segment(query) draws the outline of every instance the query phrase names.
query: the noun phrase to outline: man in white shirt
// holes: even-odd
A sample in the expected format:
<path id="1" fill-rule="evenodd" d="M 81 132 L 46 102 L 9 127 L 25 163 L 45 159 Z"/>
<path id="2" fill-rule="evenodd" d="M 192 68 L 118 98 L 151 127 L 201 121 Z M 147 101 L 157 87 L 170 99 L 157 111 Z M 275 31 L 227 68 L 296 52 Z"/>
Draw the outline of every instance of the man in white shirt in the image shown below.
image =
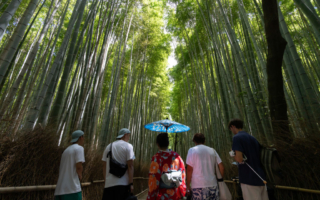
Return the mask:
<path id="1" fill-rule="evenodd" d="M 196 146 L 189 149 L 186 162 L 187 164 L 187 193 L 191 194 L 190 193 L 192 187 L 192 195 L 194 200 L 214 200 L 219 199 L 218 194 L 218 188 L 217 179 L 215 175 L 215 167 L 217 163 L 222 176 L 224 175 L 224 167 L 220 158 L 218 154 L 214 149 L 204 145 L 205 141 L 205 137 L 202 133 L 198 133 L 194 135 L 193 140 Z"/>
<path id="2" fill-rule="evenodd" d="M 124 128 L 119 131 L 117 138 L 117 141 L 114 142 L 108 145 L 105 150 L 102 157 L 103 165 L 103 173 L 105 182 L 105 186 L 103 194 L 103 200 L 124 200 L 128 197 L 130 193 L 133 193 L 133 173 L 134 169 L 133 162 L 135 158 L 134 154 L 133 147 L 130 143 L 128 143 L 131 134 L 129 130 Z M 124 175 L 119 178 L 114 175 L 110 173 L 110 155 L 108 156 L 110 150 L 111 144 L 112 144 L 112 158 L 118 162 L 122 164 L 127 165 L 127 169 Z"/>
<path id="3" fill-rule="evenodd" d="M 82 174 L 83 168 L 82 163 L 86 162 L 85 161 L 84 152 L 83 144 L 84 146 L 84 132 L 80 130 L 72 132 L 72 138 L 71 142 L 72 144 L 64 151 L 62 155 L 61 160 L 59 171 L 59 176 L 54 195 L 56 200 L 82 200 L 81 186 L 80 181 L 82 178 Z"/>

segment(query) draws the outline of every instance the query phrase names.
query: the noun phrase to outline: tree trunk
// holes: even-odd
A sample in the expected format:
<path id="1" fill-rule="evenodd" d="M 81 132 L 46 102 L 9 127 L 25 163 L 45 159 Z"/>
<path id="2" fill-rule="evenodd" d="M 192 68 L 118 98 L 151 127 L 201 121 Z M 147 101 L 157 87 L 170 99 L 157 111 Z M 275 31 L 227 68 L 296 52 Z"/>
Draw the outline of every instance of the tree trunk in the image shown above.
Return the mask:
<path id="1" fill-rule="evenodd" d="M 7 70 L 14 56 L 18 46 L 24 35 L 25 31 L 32 16 L 37 6 L 38 0 L 31 0 L 27 8 L 17 26 L 15 30 L 8 43 L 2 52 L 0 56 L 0 82 L 2 82 L 2 80 L 5 76 Z"/>
<path id="2" fill-rule="evenodd" d="M 277 139 L 284 141 L 292 142 L 292 137 L 289 128 L 289 123 L 287 113 L 287 106 L 284 92 L 283 87 L 282 64 L 285 49 L 287 44 L 286 40 L 282 36 L 280 30 L 278 14 L 278 4 L 277 0 L 263 0 L 262 4 L 264 16 L 265 29 L 268 47 L 267 64 L 268 88 L 269 106 L 273 129 L 274 134 Z"/>
<path id="3" fill-rule="evenodd" d="M 10 3 L 2 15 L 1 14 L 0 21 L 0 43 L 2 39 L 2 38 L 9 23 L 14 14 L 19 6 L 21 2 L 21 0 L 14 0 L 10 2 Z"/>
<path id="4" fill-rule="evenodd" d="M 78 36 L 78 31 L 79 31 L 82 20 L 83 15 L 86 4 L 86 0 L 82 0 L 79 10 L 77 12 L 77 20 L 72 33 L 69 49 L 67 55 L 66 62 L 61 79 L 59 85 L 58 92 L 52 107 L 53 107 L 52 113 L 51 113 L 49 118 L 48 125 L 52 125 L 57 127 L 59 119 L 58 118 L 63 104 L 63 100 L 66 92 L 69 75 L 72 69 L 74 59 L 72 58 L 76 57 L 76 55 L 75 50 L 77 53 L 78 49 L 75 49 L 76 43 Z M 81 36 L 80 39 L 82 39 Z M 84 29 L 86 28 L 85 26 Z"/>
<path id="5" fill-rule="evenodd" d="M 30 131 L 33 130 L 34 124 L 38 118 L 39 112 L 48 89 L 48 87 L 53 77 L 57 76 L 56 75 L 55 73 L 61 73 L 56 69 L 59 68 L 62 63 L 67 47 L 72 31 L 74 25 L 76 20 L 77 15 L 77 11 L 79 7 L 80 3 L 79 4 L 80 0 L 78 0 L 74 8 L 71 18 L 70 18 L 68 26 L 67 31 L 64 38 L 62 42 L 59 50 L 57 54 L 47 77 L 44 85 L 41 91 L 38 99 L 34 106 L 28 111 L 27 116 L 27 121 L 23 129 L 26 131 Z M 67 9 L 68 5 L 67 5 L 66 10 L 67 12 Z M 62 19 L 63 23 L 64 19 Z"/>

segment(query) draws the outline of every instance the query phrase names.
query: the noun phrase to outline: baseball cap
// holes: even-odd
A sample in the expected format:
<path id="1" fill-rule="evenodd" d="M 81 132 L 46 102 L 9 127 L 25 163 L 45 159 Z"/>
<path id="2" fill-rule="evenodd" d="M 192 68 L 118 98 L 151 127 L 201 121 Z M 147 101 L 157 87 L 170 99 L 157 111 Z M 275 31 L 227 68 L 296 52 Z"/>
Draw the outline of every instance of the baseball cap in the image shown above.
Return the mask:
<path id="1" fill-rule="evenodd" d="M 79 138 L 80 137 L 84 135 L 84 132 L 81 130 L 77 130 L 72 133 L 72 138 L 71 143 L 77 142 Z"/>
<path id="2" fill-rule="evenodd" d="M 121 138 L 126 134 L 127 134 L 131 133 L 129 129 L 125 128 L 122 128 L 119 132 L 117 138 L 117 139 Z"/>

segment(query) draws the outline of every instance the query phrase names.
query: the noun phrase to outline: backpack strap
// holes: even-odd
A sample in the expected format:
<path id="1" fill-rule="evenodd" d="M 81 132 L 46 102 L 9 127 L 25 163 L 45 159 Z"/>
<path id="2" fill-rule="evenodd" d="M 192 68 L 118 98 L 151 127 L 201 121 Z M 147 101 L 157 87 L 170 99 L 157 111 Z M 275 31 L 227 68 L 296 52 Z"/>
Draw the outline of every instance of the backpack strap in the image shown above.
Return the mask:
<path id="1" fill-rule="evenodd" d="M 258 176 L 266 186 L 267 182 L 267 181 L 262 178 L 250 165 L 246 162 L 247 160 L 247 158 L 244 153 L 243 155 L 245 159 L 243 162 Z M 261 153 L 263 146 L 258 142 L 260 148 L 259 155 L 260 164 L 263 169 L 263 163 L 261 161 Z"/>
<path id="2" fill-rule="evenodd" d="M 108 152 L 107 157 L 108 158 L 110 154 L 110 161 L 112 158 L 112 142 L 111 144 L 110 151 Z"/>

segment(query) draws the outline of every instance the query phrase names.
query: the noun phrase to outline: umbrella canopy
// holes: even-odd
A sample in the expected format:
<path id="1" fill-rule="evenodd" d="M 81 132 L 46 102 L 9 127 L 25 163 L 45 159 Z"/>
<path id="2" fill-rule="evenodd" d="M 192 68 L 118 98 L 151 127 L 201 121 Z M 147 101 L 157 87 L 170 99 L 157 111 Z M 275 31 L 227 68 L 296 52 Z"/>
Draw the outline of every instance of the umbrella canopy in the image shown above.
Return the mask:
<path id="1" fill-rule="evenodd" d="M 164 120 L 162 120 L 150 123 L 145 125 L 144 127 L 149 130 L 159 132 L 161 132 L 176 133 L 189 131 L 190 129 L 188 126 L 181 124 L 177 122 L 166 119 Z"/>

